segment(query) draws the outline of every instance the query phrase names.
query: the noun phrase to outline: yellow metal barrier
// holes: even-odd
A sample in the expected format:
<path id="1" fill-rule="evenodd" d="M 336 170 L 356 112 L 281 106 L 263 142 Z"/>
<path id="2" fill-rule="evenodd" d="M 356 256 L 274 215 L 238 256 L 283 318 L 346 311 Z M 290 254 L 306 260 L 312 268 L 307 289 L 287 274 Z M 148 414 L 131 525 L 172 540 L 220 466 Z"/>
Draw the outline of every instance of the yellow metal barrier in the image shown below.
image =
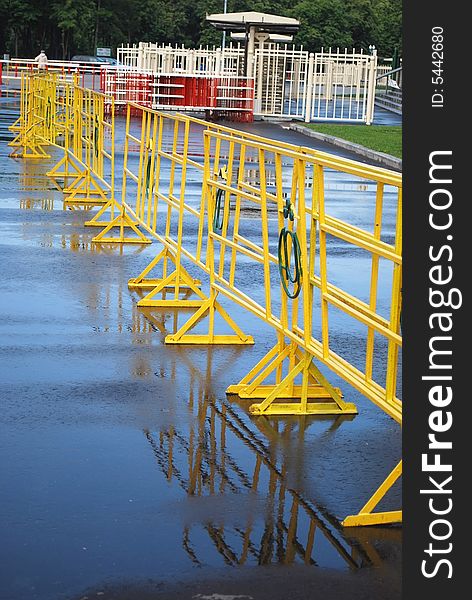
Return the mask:
<path id="1" fill-rule="evenodd" d="M 208 266 L 214 274 L 214 288 L 270 323 L 280 334 L 296 345 L 292 352 L 299 352 L 299 370 L 304 357 L 316 357 L 357 388 L 398 422 L 401 415 L 401 405 L 396 395 L 397 360 L 401 339 L 399 332 L 401 274 L 401 177 L 370 169 L 370 176 L 377 184 L 375 232 L 367 232 L 327 214 L 323 187 L 325 169 L 345 169 L 335 158 L 302 155 L 285 150 L 278 150 L 264 142 L 235 139 L 211 132 L 205 132 L 205 157 L 211 157 L 213 144 L 226 139 L 229 145 L 228 175 L 226 181 L 219 180 L 212 174 L 220 168 L 217 160 L 208 159 L 205 168 L 204 192 L 208 198 L 210 215 L 215 213 L 215 190 L 220 189 L 235 200 L 234 210 L 230 217 L 229 202 L 225 203 L 225 214 L 221 231 L 216 231 L 209 218 L 209 244 L 219 250 L 219 260 Z M 366 303 L 339 288 L 329 280 L 327 264 L 328 257 L 327 236 L 368 252 L 372 258 L 372 274 L 369 294 L 370 302 Z M 356 369 L 331 350 L 329 337 L 328 310 L 331 305 L 339 309 L 367 327 L 365 370 Z M 271 251 L 270 239 L 277 239 L 283 227 L 297 236 L 301 265 L 301 294 L 290 303 L 287 294 L 273 285 L 272 271 L 280 267 L 281 257 Z M 237 272 L 237 257 L 243 254 L 262 266 L 264 279 L 264 301 L 256 302 L 242 286 L 235 283 Z M 398 208 L 397 227 L 394 246 L 380 240 L 383 192 L 386 181 L 392 186 L 396 182 Z M 376 311 L 379 262 L 381 258 L 392 263 L 392 290 L 390 316 L 388 320 Z M 372 379 L 374 356 L 374 333 L 384 336 L 388 341 L 386 385 L 381 386 Z M 260 209 L 261 238 L 258 244 L 242 232 L 241 205 L 243 199 Z M 251 150 L 257 151 L 260 174 L 259 186 L 245 182 L 243 159 Z M 265 368 L 275 355 L 280 362 L 285 351 L 287 358 L 290 352 L 284 342 L 268 354 L 267 361 L 258 366 Z M 291 184 L 290 197 L 283 200 L 283 167 L 288 161 Z M 271 396 L 263 404 L 253 408 L 254 412 L 266 412 L 278 394 L 271 388 Z M 313 327 L 314 308 L 321 312 L 321 329 L 318 340 Z M 250 390 L 250 397 L 256 397 L 255 386 L 246 380 L 233 391 Z M 274 189 L 269 193 L 267 182 L 267 164 L 273 164 Z M 306 197 L 306 179 L 309 170 L 312 179 L 311 198 Z M 276 209 L 277 221 L 268 219 L 271 204 Z M 285 412 L 285 406 L 272 405 L 272 414 Z M 231 157 L 237 154 L 240 158 L 236 167 Z M 318 291 L 320 303 L 315 303 L 314 294 Z M 230 252 L 230 260 L 225 261 L 225 252 Z M 291 375 L 279 391 L 293 379 Z M 363 166 L 362 177 L 367 174 Z M 320 266 L 315 270 L 316 261 Z"/>
<path id="2" fill-rule="evenodd" d="M 10 144 L 16 148 L 11 154 L 12 157 L 34 158 L 48 158 L 43 146 L 55 146 L 64 150 L 64 156 L 48 173 L 66 196 L 64 203 L 65 207 L 74 208 L 82 206 L 86 208 L 96 205 L 108 205 L 114 195 L 115 181 L 114 102 L 112 98 L 91 90 L 82 88 L 78 85 L 78 75 L 74 77 L 74 81 L 57 75 L 44 73 L 39 75 L 23 74 L 21 82 L 21 98 L 20 117 L 10 129 L 18 134 Z M 112 214 L 116 207 L 116 203 L 111 204 Z M 64 184 L 60 185 L 58 180 L 63 180 Z"/>
<path id="3" fill-rule="evenodd" d="M 102 205 L 107 204 L 114 194 L 115 167 L 114 116 L 113 100 L 98 92 L 82 88 L 76 84 L 64 84 L 63 94 L 59 99 L 61 109 L 56 127 L 63 144 L 64 156 L 48 174 L 56 180 L 63 179 L 65 183 L 63 191 L 66 196 L 65 203 L 67 207 Z"/>
<path id="4" fill-rule="evenodd" d="M 401 424 L 402 406 L 396 390 L 402 337 L 400 333 L 402 244 L 401 217 L 402 195 L 401 177 L 396 173 L 223 127 L 181 115 L 167 115 L 129 103 L 125 130 L 123 176 L 120 201 L 114 196 L 114 179 L 107 183 L 103 162 L 107 158 L 114 173 L 114 128 L 112 99 L 110 116 L 105 117 L 105 96 L 75 86 L 64 93 L 63 112 L 59 101 L 49 103 L 50 95 L 58 96 L 52 82 L 42 92 L 35 89 L 35 99 L 24 104 L 23 132 L 29 131 L 30 111 L 37 120 L 40 143 L 53 143 L 63 128 L 65 177 L 69 174 L 67 165 L 74 165 L 78 175 L 65 190 L 78 202 L 103 204 L 91 224 L 105 227 L 93 240 L 98 243 L 149 243 L 154 237 L 163 247 L 142 273 L 129 281 L 130 288 L 148 291 L 137 306 L 152 307 L 196 308 L 195 312 L 174 334 L 166 336 L 166 344 L 252 344 L 254 340 L 240 329 L 220 302 L 221 297 L 233 301 L 275 329 L 277 343 L 239 383 L 228 388 L 227 393 L 252 401 L 249 412 L 259 415 L 333 415 L 354 414 L 358 411 L 327 379 L 321 369 L 326 366 Z M 359 228 L 353 206 L 347 215 L 334 212 L 325 190 L 327 173 L 340 173 L 375 188 L 370 230 Z M 362 293 L 352 294 L 330 276 L 330 262 L 337 251 L 364 253 L 370 260 L 370 271 Z M 401 461 L 361 510 L 343 522 L 348 526 L 401 521 L 401 511 L 372 512 L 401 474 Z M 330 329 L 330 311 L 339 311 L 356 331 L 363 328 L 363 361 L 343 357 L 343 348 Z M 395 197 L 395 228 L 386 235 L 382 228 L 386 190 Z M 378 304 L 380 275 L 390 278 L 388 306 Z M 217 316 L 233 331 L 230 335 L 218 333 Z M 192 333 L 192 329 L 207 317 L 207 333 Z M 208 281 L 207 288 L 188 270 L 190 265 Z M 111 151 L 104 150 L 106 127 L 111 133 Z M 193 149 L 190 132 L 202 142 Z M 47 107 L 51 105 L 55 116 L 48 120 Z M 135 235 L 125 234 L 125 228 L 131 228 Z M 51 174 L 58 177 L 59 164 Z"/>
<path id="5" fill-rule="evenodd" d="M 343 401 L 339 390 L 333 388 L 312 361 L 317 359 L 360 391 L 400 424 L 402 415 L 401 402 L 396 394 L 399 350 L 401 346 L 400 323 L 401 299 L 401 180 L 399 175 L 313 153 L 309 155 L 276 149 L 266 142 L 232 139 L 222 134 L 205 132 L 205 169 L 204 192 L 208 198 L 208 215 L 215 215 L 217 190 L 223 190 L 227 197 L 220 231 L 215 231 L 214 222 L 209 216 L 208 227 L 211 285 L 215 292 L 226 296 L 273 326 L 278 333 L 278 342 L 238 385 L 230 386 L 227 391 L 242 398 L 263 399 L 249 408 L 253 414 L 335 414 L 356 412 L 356 407 Z M 325 172 L 329 169 L 367 178 L 376 184 L 373 231 L 366 231 L 329 214 L 324 189 Z M 349 248 L 361 249 L 371 256 L 371 268 L 367 302 L 352 295 L 330 280 L 328 265 L 330 250 L 328 238 Z M 363 369 L 353 365 L 332 348 L 328 315 L 332 306 L 365 327 L 365 360 Z M 298 254 L 299 260 L 300 280 L 292 302 L 281 288 L 273 285 L 273 271 L 281 267 L 282 254 L 271 251 L 271 240 L 279 236 L 279 249 L 283 231 L 290 231 L 287 254 Z M 401 511 L 373 513 L 374 509 L 401 474 L 401 461 L 358 515 L 347 518 L 344 525 L 355 525 L 401 521 Z M 238 258 L 243 255 L 259 264 L 264 283 L 264 298 L 256 302 L 250 285 L 238 285 Z M 396 190 L 396 226 L 392 245 L 381 240 L 384 192 L 386 184 Z M 241 208 L 243 200 L 259 207 L 261 235 L 258 243 L 242 230 Z M 380 260 L 391 266 L 391 295 L 388 317 L 377 308 Z M 384 338 L 387 345 L 387 357 L 383 383 L 378 375 L 374 378 L 374 350 L 379 338 Z M 226 181 L 214 177 L 220 166 L 218 159 L 213 159 L 215 145 L 224 141 L 229 145 Z M 252 152 L 258 153 L 259 181 L 256 185 L 245 182 L 244 160 Z M 287 198 L 283 198 L 287 165 L 291 189 Z M 270 204 L 275 205 L 278 218 L 270 221 Z M 268 165 L 272 166 L 272 190 L 268 184 Z M 318 312 L 321 322 L 317 332 L 313 321 Z M 230 212 L 229 198 L 234 198 L 234 210 Z M 312 187 L 306 186 L 308 174 Z M 233 156 L 240 157 L 235 166 Z M 276 381 L 267 382 L 273 374 Z M 301 380 L 299 385 L 294 385 L 297 377 Z M 287 273 L 281 270 L 282 281 Z"/>
<path id="6" fill-rule="evenodd" d="M 13 140 L 8 144 L 15 149 L 9 155 L 14 158 L 48 158 L 49 156 L 43 147 L 55 142 L 55 133 L 52 120 L 56 108 L 53 100 L 56 96 L 56 87 L 57 81 L 55 77 L 47 78 L 27 76 L 23 76 L 21 82 L 20 107 L 20 117 L 9 129 L 17 134 Z"/>

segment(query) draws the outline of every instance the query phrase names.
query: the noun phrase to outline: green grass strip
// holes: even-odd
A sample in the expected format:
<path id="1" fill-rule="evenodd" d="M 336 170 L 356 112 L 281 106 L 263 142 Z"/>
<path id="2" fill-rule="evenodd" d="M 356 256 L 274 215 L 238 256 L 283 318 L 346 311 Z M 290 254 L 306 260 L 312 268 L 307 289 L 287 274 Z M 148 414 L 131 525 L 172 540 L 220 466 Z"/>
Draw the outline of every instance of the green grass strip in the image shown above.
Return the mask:
<path id="1" fill-rule="evenodd" d="M 374 125 L 352 125 L 330 124 L 303 124 L 307 127 L 317 132 L 337 137 L 366 147 L 373 150 L 385 153 L 398 158 L 402 158 L 402 126 Z"/>

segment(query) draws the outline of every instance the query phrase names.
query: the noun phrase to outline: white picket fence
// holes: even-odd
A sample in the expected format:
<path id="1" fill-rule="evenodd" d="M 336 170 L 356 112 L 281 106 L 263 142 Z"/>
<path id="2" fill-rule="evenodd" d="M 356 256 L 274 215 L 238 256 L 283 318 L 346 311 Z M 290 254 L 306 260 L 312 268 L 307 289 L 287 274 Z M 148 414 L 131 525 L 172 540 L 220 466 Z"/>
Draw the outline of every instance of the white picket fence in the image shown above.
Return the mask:
<path id="1" fill-rule="evenodd" d="M 377 69 L 377 56 L 355 51 L 329 49 L 314 53 L 292 46 L 266 42 L 255 49 L 252 68 L 254 75 L 254 115 L 260 117 L 300 119 L 307 121 L 343 121 L 372 123 L 374 115 L 374 104 Z M 139 72 L 194 75 L 213 77 L 228 76 L 245 76 L 247 58 L 244 47 L 239 44 L 229 44 L 225 49 L 202 47 L 194 49 L 140 42 L 138 46 L 123 46 L 117 50 L 117 58 L 124 65 Z"/>
<path id="2" fill-rule="evenodd" d="M 162 45 L 140 42 L 138 46 L 123 45 L 117 49 L 117 59 L 122 65 L 144 71 L 148 71 L 156 73 L 179 73 L 189 75 L 198 75 L 217 76 L 221 74 L 228 75 L 244 75 L 244 67 L 245 49 L 239 44 L 231 44 L 223 50 L 219 48 L 200 47 L 195 49 L 186 48 L 182 46 Z"/>

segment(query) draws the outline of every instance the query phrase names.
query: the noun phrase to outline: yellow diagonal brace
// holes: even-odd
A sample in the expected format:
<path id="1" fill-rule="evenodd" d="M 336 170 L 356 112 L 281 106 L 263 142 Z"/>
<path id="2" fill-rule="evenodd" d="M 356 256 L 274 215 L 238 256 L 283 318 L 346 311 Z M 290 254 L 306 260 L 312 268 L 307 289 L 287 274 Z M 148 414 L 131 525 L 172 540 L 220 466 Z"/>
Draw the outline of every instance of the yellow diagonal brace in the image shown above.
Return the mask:
<path id="1" fill-rule="evenodd" d="M 49 171 L 45 174 L 54 180 L 58 178 L 64 178 L 77 177 L 81 172 L 79 167 L 72 161 L 67 153 L 66 153 L 62 159 Z M 73 169 L 74 173 L 69 173 L 69 167 Z M 64 171 L 59 171 L 59 169 L 64 166 Z"/>
<path id="2" fill-rule="evenodd" d="M 246 387 L 255 376 L 268 364 L 278 355 L 279 351 L 279 346 L 275 345 L 251 370 L 248 374 L 244 376 L 240 383 L 229 387 L 226 391 L 228 393 L 237 393 L 242 387 Z"/>
<path id="3" fill-rule="evenodd" d="M 207 296 L 202 293 L 199 288 L 193 285 L 192 280 L 181 267 L 179 276 L 175 270 L 168 277 L 157 282 L 156 287 L 137 303 L 137 307 L 151 307 L 180 306 L 184 307 L 195 306 L 200 306 L 207 300 Z M 154 296 L 167 289 L 176 287 L 178 276 L 181 281 L 185 282 L 185 286 L 182 291 L 187 293 L 189 289 L 198 296 L 201 300 L 182 300 L 175 297 L 172 299 L 162 299 L 156 300 Z M 179 283 L 179 289 L 181 287 Z"/>
<path id="4" fill-rule="evenodd" d="M 115 209 L 119 212 L 121 212 L 121 206 L 113 197 L 104 204 L 94 216 L 91 220 L 85 222 L 83 226 L 89 226 L 104 227 L 108 226 L 112 222 L 115 217 L 114 213 Z M 99 219 L 108 211 L 110 211 L 110 217 L 105 221 Z M 137 225 L 139 221 L 133 221 L 134 224 Z M 126 227 L 129 225 L 125 225 Z"/>
<path id="5" fill-rule="evenodd" d="M 303 362 L 299 362 L 278 385 L 273 386 L 269 394 L 262 403 L 250 405 L 249 411 L 254 414 L 264 414 L 273 401 L 282 395 L 286 389 L 299 373 L 301 373 L 305 366 Z"/>
<path id="6" fill-rule="evenodd" d="M 208 297 L 199 291 L 201 283 L 198 279 L 193 279 L 182 265 L 177 269 L 177 258 L 167 248 L 163 248 L 159 254 L 155 257 L 137 277 L 129 280 L 127 285 L 131 289 L 147 289 L 151 288 L 153 291 L 144 298 L 150 302 L 138 303 L 138 306 L 164 306 L 169 305 L 170 300 L 157 301 L 157 300 L 150 301 L 156 294 L 161 292 L 165 289 L 174 288 L 175 292 L 174 302 L 178 301 L 178 296 L 180 292 L 189 293 L 194 293 L 205 301 Z M 147 277 L 152 271 L 156 267 L 162 263 L 162 277 L 158 278 L 149 278 Z M 170 275 L 167 275 L 168 266 L 169 262 L 173 265 L 174 269 Z"/>
<path id="7" fill-rule="evenodd" d="M 91 175 L 88 169 L 80 174 L 72 183 L 71 185 L 63 189 L 63 192 L 68 196 L 63 202 L 68 205 L 73 204 L 108 204 L 109 198 L 107 197 L 108 191 L 101 188 Z"/>
<path id="8" fill-rule="evenodd" d="M 287 414 L 357 414 L 357 410 L 354 404 L 345 402 L 339 389 L 332 386 L 313 363 L 311 354 L 301 350 L 296 343 L 285 344 L 279 341 L 239 383 L 228 387 L 226 391 L 229 394 L 236 394 L 242 399 L 264 399 L 261 403 L 251 405 L 249 409 L 252 414 L 275 414 L 280 415 Z M 289 372 L 285 377 L 281 378 L 283 363 L 288 360 L 289 364 Z M 263 383 L 276 371 L 276 384 Z M 295 385 L 295 380 L 298 375 L 302 376 L 302 385 Z M 288 399 L 298 399 L 298 402 L 283 402 Z M 294 357 L 297 362 L 293 362 Z"/>
<path id="9" fill-rule="evenodd" d="M 208 298 L 179 330 L 175 334 L 166 336 L 165 343 L 174 344 L 255 344 L 252 336 L 246 335 L 232 319 L 219 303 L 213 298 Z M 213 330 L 212 311 L 220 314 L 236 335 L 216 335 Z M 195 326 L 197 322 L 207 316 L 207 313 L 210 317 L 209 324 L 209 330 L 207 334 L 184 335 Z"/>
<path id="10" fill-rule="evenodd" d="M 148 239 L 138 228 L 133 220 L 123 211 L 120 215 L 119 215 L 105 227 L 105 229 L 92 239 L 93 242 L 98 243 L 129 243 L 148 244 L 152 243 L 152 240 Z M 124 227 L 128 227 L 137 234 L 136 238 L 125 237 L 124 232 Z M 115 228 L 120 228 L 120 233 L 118 237 L 108 237 L 105 235 Z"/>
<path id="11" fill-rule="evenodd" d="M 242 398 L 247 398 L 252 397 L 259 398 L 262 396 L 254 395 L 256 388 L 260 390 L 260 385 L 289 355 L 292 347 L 288 346 L 279 354 L 277 354 L 278 348 L 276 345 L 258 364 L 254 370 L 249 373 L 253 373 L 257 367 L 259 372 L 259 373 L 246 383 L 242 383 L 228 387 L 225 393 L 232 394 L 237 394 Z M 268 356 L 271 356 L 270 360 L 266 360 Z"/>
<path id="12" fill-rule="evenodd" d="M 374 509 L 402 474 L 402 461 L 400 461 L 368 501 L 358 514 L 346 517 L 342 524 L 347 527 L 365 525 L 371 525 L 391 523 L 398 523 L 402 521 L 402 511 L 393 511 L 372 513 Z"/>

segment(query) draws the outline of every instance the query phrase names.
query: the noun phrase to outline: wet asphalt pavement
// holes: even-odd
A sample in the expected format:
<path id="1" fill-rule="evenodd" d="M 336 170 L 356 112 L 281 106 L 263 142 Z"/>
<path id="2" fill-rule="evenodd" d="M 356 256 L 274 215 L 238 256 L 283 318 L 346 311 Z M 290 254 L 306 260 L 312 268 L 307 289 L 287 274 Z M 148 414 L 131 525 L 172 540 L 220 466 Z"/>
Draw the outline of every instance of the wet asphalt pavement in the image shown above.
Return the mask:
<path id="1" fill-rule="evenodd" d="M 254 347 L 165 347 L 164 336 L 175 328 L 176 312 L 136 309 L 137 294 L 128 290 L 127 279 L 136 276 L 157 253 L 157 246 L 101 247 L 90 242 L 96 232 L 82 226 L 88 213 L 63 210 L 62 196 L 43 173 L 60 157 L 30 162 L 8 158 L 9 130 L 19 108 L 14 98 L 0 98 L 0 335 L 1 410 L 0 415 L 0 502 L 2 507 L 0 561 L 0 600 L 165 599 L 251 597 L 255 600 L 297 598 L 395 599 L 400 597 L 401 528 L 341 528 L 338 520 L 359 509 L 401 457 L 401 429 L 374 405 L 333 375 L 329 380 L 343 389 L 346 399 L 357 404 L 360 414 L 352 418 L 250 418 L 245 404 L 225 396 L 227 386 L 240 380 L 276 341 L 271 328 L 234 305 L 230 312 L 256 340 Z M 359 220 L 371 204 L 373 191 L 348 181 L 332 181 L 333 210 L 341 216 L 349 198 L 356 202 Z M 362 279 L 362 257 L 340 255 L 331 264 L 339 279 L 355 290 Z M 333 319 L 333 332 L 355 363 L 357 330 L 345 328 L 343 320 Z M 300 135 L 266 123 L 253 128 L 298 144 Z M 401 489 L 396 487 L 381 508 L 398 509 Z M 303 144 L 322 148 L 311 138 L 304 138 Z M 255 284 L 254 294 L 264 291 Z"/>

